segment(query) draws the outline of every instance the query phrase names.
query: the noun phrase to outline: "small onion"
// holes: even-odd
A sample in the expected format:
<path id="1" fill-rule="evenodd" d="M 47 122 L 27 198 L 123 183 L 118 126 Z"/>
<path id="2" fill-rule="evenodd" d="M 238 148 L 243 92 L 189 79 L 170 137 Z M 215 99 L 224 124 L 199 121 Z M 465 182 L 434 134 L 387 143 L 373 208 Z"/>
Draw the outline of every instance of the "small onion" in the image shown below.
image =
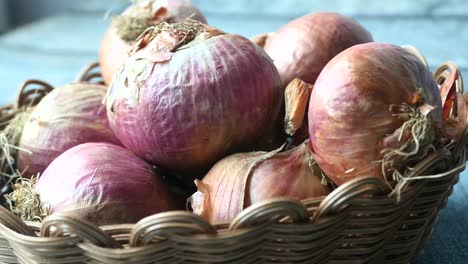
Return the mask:
<path id="1" fill-rule="evenodd" d="M 167 19 L 172 19 L 177 21 L 189 18 L 206 23 L 206 19 L 195 6 L 191 4 L 189 0 L 140 0 L 129 7 L 119 16 L 115 17 L 113 22 L 105 34 L 100 47 L 99 54 L 99 61 L 101 68 L 104 81 L 106 84 L 110 84 L 113 76 L 119 67 L 128 57 L 128 53 L 136 40 L 148 27 L 155 25 Z"/>
<path id="2" fill-rule="evenodd" d="M 111 126 L 124 145 L 138 155 L 164 169 L 182 174 L 192 174 L 207 169 L 226 154 L 248 148 L 272 127 L 277 119 L 282 98 L 279 75 L 270 58 L 261 48 L 242 36 L 226 34 L 203 24 L 189 21 L 179 23 L 162 23 L 144 36 L 137 45 L 135 52 L 116 75 L 108 93 L 107 100 L 108 114 Z"/>
<path id="3" fill-rule="evenodd" d="M 92 142 L 107 142 L 117 144 L 121 144 L 111 129 L 107 118 L 106 107 L 101 103 L 106 93 L 106 86 L 88 83 L 73 83 L 68 85 L 55 89 L 42 99 L 32 112 L 25 124 L 20 140 L 19 147 L 25 151 L 20 151 L 18 155 L 18 166 L 21 172 L 25 170 L 24 176 L 29 177 L 38 173 L 42 173 L 51 162 L 63 152 L 72 147 L 83 143 Z"/>
<path id="4" fill-rule="evenodd" d="M 52 162 L 38 181 L 35 188 L 43 204 L 50 207 L 50 213 L 62 213 L 83 219 L 101 225 L 129 223 L 134 223 L 147 216 L 172 209 L 172 201 L 160 176 L 155 173 L 150 165 L 122 147 L 106 143 L 87 143 L 72 148 L 65 152 Z"/>
<path id="5" fill-rule="evenodd" d="M 282 148 L 269 152 L 256 152 L 235 154 L 227 157 L 218 162 L 201 181 L 195 180 L 198 190 L 189 200 L 195 213 L 202 216 L 213 223 L 217 222 L 230 221 L 245 208 L 253 204 L 273 198 L 284 197 L 299 199 L 304 199 L 323 196 L 329 193 L 330 189 L 322 183 L 322 173 L 318 166 L 314 164 L 307 147 L 307 143 L 303 143 L 295 148 L 284 152 L 279 152 Z"/>
<path id="6" fill-rule="evenodd" d="M 373 41 L 372 37 L 370 33 L 358 23 L 352 19 L 335 13 L 312 13 L 296 19 L 285 25 L 277 32 L 273 34 L 265 35 L 266 41 L 260 37 L 255 38 L 260 44 L 265 43 L 264 49 L 273 60 L 280 74 L 284 87 L 295 78 L 299 78 L 308 83 L 314 84 L 318 75 L 327 62 L 340 52 L 354 45 Z"/>
<path id="7" fill-rule="evenodd" d="M 437 85 L 434 80 L 431 73 L 416 56 L 399 47 L 382 43 L 367 43 L 354 46 L 342 52 L 326 65 L 316 82 L 310 99 L 309 110 L 309 119 L 310 149 L 315 160 L 330 179 L 338 185 L 360 176 L 373 176 L 391 181 L 388 175 L 404 174 L 404 169 L 423 158 L 426 153 L 439 144 L 442 119 L 442 104 Z"/>

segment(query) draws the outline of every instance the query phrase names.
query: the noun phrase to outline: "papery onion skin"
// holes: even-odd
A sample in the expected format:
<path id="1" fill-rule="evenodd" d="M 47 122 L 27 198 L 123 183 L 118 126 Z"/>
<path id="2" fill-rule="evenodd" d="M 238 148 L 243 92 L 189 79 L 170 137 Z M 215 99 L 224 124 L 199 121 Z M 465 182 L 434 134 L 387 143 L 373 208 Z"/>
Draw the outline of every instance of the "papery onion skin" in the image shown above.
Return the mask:
<path id="1" fill-rule="evenodd" d="M 36 190 L 40 197 L 42 203 L 50 207 L 51 213 L 62 213 L 95 223 L 99 225 L 134 223 L 147 216 L 161 212 L 173 209 L 172 201 L 160 176 L 153 171 L 152 166 L 122 147 L 106 143 L 86 143 L 70 149 L 54 160 L 39 179 L 36 185 Z"/>
<path id="2" fill-rule="evenodd" d="M 373 41 L 371 34 L 363 27 L 354 20 L 336 13 L 318 12 L 306 15 L 291 21 L 274 34 L 270 35 L 265 45 L 265 50 L 273 60 L 280 74 L 284 88 L 288 84 L 295 78 L 299 78 L 308 83 L 314 84 L 322 68 L 336 55 L 342 51 L 354 45 Z"/>
<path id="3" fill-rule="evenodd" d="M 201 181 L 196 182 L 198 190 L 189 200 L 195 213 L 200 215 L 213 223 L 230 221 L 238 215 L 241 211 L 249 206 L 272 198 L 287 197 L 299 200 L 327 195 L 330 191 L 329 187 L 322 184 L 322 177 L 321 170 L 312 161 L 306 143 L 302 143 L 295 148 L 281 153 L 280 149 L 270 152 L 255 152 L 234 154 L 223 159 L 216 164 Z"/>
<path id="4" fill-rule="evenodd" d="M 148 19 L 148 24 L 152 24 L 154 25 L 168 18 L 179 20 L 190 18 L 201 22 L 206 23 L 206 19 L 197 8 L 188 0 L 151 0 L 147 1 L 140 1 L 140 4 L 136 3 L 128 7 L 121 15 Z M 116 26 L 113 22 L 106 32 L 100 46 L 99 53 L 99 61 L 104 82 L 108 85 L 111 83 L 113 76 L 122 63 L 129 57 L 129 53 L 133 44 L 136 39 L 130 41 L 122 39 L 118 34 Z M 165 12 L 157 12 L 159 7 L 162 11 L 163 7 Z"/>
<path id="5" fill-rule="evenodd" d="M 264 134 L 277 118 L 282 98 L 279 75 L 271 60 L 263 50 L 242 36 L 226 34 L 200 24 L 203 29 L 196 39 L 173 52 L 163 51 L 153 51 L 158 47 L 166 47 L 167 43 L 177 44 L 180 40 L 172 39 L 176 33 L 166 32 L 158 33 L 154 39 L 143 48 L 135 52 L 120 70 L 109 90 L 107 100 L 108 114 L 111 126 L 124 145 L 138 155 L 162 168 L 184 174 L 191 174 L 208 168 L 225 155 L 237 151 L 248 148 Z"/>
<path id="6" fill-rule="evenodd" d="M 36 106 L 26 122 L 22 133 L 19 145 L 24 151 L 19 151 L 18 158 L 18 166 L 24 177 L 28 177 L 42 173 L 53 160 L 65 151 L 72 147 L 83 143 L 92 142 L 106 142 L 121 145 L 121 144 L 110 127 L 107 117 L 106 109 L 102 102 L 107 90 L 105 86 L 96 84 L 86 83 L 72 83 L 55 89 L 42 99 L 40 103 Z"/>
<path id="7" fill-rule="evenodd" d="M 390 105 L 399 105 L 403 104 L 414 105 L 415 94 L 423 99 L 424 103 L 436 107 L 428 116 L 434 121 L 436 131 L 441 128 L 442 116 L 441 99 L 435 82 L 431 73 L 418 58 L 399 47 L 382 43 L 367 43 L 352 47 L 342 52 L 327 64 L 316 81 L 310 100 L 308 117 L 309 121 L 310 147 L 313 157 L 326 174 L 334 182 L 339 185 L 353 178 L 363 176 L 372 176 L 383 178 L 381 163 L 382 156 L 381 152 L 385 145 L 386 138 L 402 126 L 403 120 L 399 119 L 390 109 Z"/>

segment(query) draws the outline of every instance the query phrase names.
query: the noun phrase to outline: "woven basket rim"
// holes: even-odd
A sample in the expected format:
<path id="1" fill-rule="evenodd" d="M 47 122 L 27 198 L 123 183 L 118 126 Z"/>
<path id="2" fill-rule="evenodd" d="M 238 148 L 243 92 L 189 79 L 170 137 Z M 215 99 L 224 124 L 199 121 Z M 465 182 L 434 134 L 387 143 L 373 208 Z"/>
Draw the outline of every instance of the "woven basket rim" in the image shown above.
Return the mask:
<path id="1" fill-rule="evenodd" d="M 245 209 L 230 223 L 219 223 L 211 224 L 201 217 L 190 212 L 184 211 L 174 211 L 159 213 L 145 218 L 134 224 L 122 224 L 98 226 L 76 218 L 58 213 L 47 217 L 42 223 L 24 222 L 5 208 L 0 207 L 0 233 L 19 243 L 30 243 L 34 245 L 38 243 L 73 243 L 86 241 L 86 239 L 75 237 L 56 237 L 50 236 L 46 237 L 32 236 L 33 230 L 40 229 L 43 233 L 43 225 L 49 223 L 51 217 L 58 218 L 53 221 L 70 221 L 67 225 L 73 226 L 75 224 L 84 230 L 97 232 L 105 236 L 115 230 L 131 230 L 130 234 L 134 235 L 140 232 L 139 228 L 155 225 L 158 221 L 168 222 L 175 222 L 181 225 L 188 222 L 198 224 L 197 231 L 204 230 L 206 231 L 192 234 L 189 232 L 184 235 L 201 236 L 219 236 L 224 237 L 237 236 L 241 233 L 266 224 L 272 224 L 272 216 L 277 215 L 282 217 L 274 217 L 273 224 L 310 224 L 327 225 L 340 220 L 334 217 L 344 210 L 355 200 L 362 202 L 373 202 L 378 201 L 383 203 L 394 204 L 406 201 L 405 197 L 410 196 L 415 190 L 423 188 L 423 180 L 418 181 L 404 190 L 401 194 L 403 198 L 398 202 L 394 196 L 382 180 L 372 177 L 361 177 L 348 182 L 335 189 L 329 195 L 300 201 L 288 198 L 276 198 L 253 205 Z M 451 176 L 457 175 L 465 169 L 465 151 L 453 170 L 437 178 L 441 181 L 445 180 L 452 181 Z M 4 225 L 5 217 L 10 221 L 15 221 L 16 225 L 26 226 L 29 230 L 28 235 Z M 343 190 L 347 190 L 353 197 L 342 194 Z M 336 208 L 331 210 L 320 209 L 325 206 Z M 307 204 L 313 204 L 315 209 L 308 208 Z M 327 199 L 327 197 L 333 197 L 337 195 L 338 199 Z M 330 200 L 332 200 L 333 206 L 328 206 Z M 185 234 L 174 234 L 181 236 Z M 200 229 L 200 225 L 205 227 Z"/>

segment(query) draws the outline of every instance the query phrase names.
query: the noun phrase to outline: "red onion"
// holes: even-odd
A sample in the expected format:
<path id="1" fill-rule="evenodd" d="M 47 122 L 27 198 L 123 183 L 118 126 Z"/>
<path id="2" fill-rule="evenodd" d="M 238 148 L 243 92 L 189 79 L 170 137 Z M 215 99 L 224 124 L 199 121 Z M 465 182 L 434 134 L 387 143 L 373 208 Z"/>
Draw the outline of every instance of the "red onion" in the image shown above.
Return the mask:
<path id="1" fill-rule="evenodd" d="M 20 171 L 26 170 L 23 176 L 28 177 L 38 173 L 42 173 L 51 162 L 63 152 L 72 147 L 83 143 L 92 142 L 107 142 L 117 144 L 121 144 L 114 134 L 109 125 L 105 106 L 101 103 L 106 93 L 106 87 L 101 85 L 86 83 L 73 83 L 60 88 L 55 89 L 42 99 L 30 115 L 24 127 L 21 137 L 19 147 L 26 151 L 20 151 L 18 157 L 18 164 Z"/>
<path id="2" fill-rule="evenodd" d="M 62 213 L 70 215 L 102 225 L 128 223 L 134 223 L 147 216 L 172 209 L 172 202 L 160 176 L 153 171 L 151 166 L 129 151 L 121 147 L 107 143 L 87 143 L 72 148 L 65 152 L 52 162 L 38 181 L 36 185 L 36 190 L 40 197 L 42 203 L 50 207 L 50 213 Z"/>
<path id="3" fill-rule="evenodd" d="M 318 75 L 327 62 L 340 52 L 354 45 L 373 41 L 371 34 L 358 23 L 350 18 L 334 13 L 313 13 L 300 17 L 283 26 L 277 33 L 268 35 L 265 45 L 265 50 L 273 60 L 280 74 L 284 87 L 295 78 L 299 78 L 308 83 L 314 84 Z"/>
<path id="4" fill-rule="evenodd" d="M 101 44 L 99 52 L 99 60 L 102 71 L 103 79 L 106 84 L 110 84 L 113 76 L 119 67 L 128 57 L 128 53 L 139 35 L 149 27 L 167 19 L 172 19 L 178 21 L 186 18 L 190 18 L 201 22 L 206 23 L 206 19 L 195 6 L 191 4 L 189 0 L 140 0 L 129 7 L 119 16 L 115 18 L 106 33 Z"/>
<path id="5" fill-rule="evenodd" d="M 437 85 L 433 79 L 431 73 L 416 56 L 399 47 L 381 43 L 367 43 L 352 47 L 342 52 L 326 65 L 316 82 L 311 96 L 309 108 L 309 121 L 310 147 L 313 157 L 328 177 L 338 185 L 359 176 L 372 176 L 388 179 L 389 174 L 402 173 L 405 168 L 422 159 L 427 151 L 438 145 L 442 118 L 442 107 Z"/>
<path id="6" fill-rule="evenodd" d="M 133 54 L 116 75 L 108 92 L 107 103 L 109 120 L 116 134 L 126 147 L 145 159 L 163 168 L 182 173 L 189 171 L 191 175 L 202 169 L 206 169 L 228 153 L 248 148 L 273 126 L 279 112 L 282 96 L 279 76 L 271 60 L 265 52 L 243 36 L 226 34 L 203 24 L 189 21 L 178 23 L 162 23 L 142 38 Z"/>
<path id="7" fill-rule="evenodd" d="M 217 222 L 230 221 L 245 208 L 253 204 L 273 198 L 282 197 L 287 197 L 301 200 L 325 195 L 330 191 L 328 187 L 322 184 L 322 177 L 321 170 L 314 164 L 307 147 L 307 143 L 303 143 L 297 147 L 283 153 L 278 149 L 271 152 L 256 152 L 235 154 L 227 157 L 218 162 L 201 181 L 195 180 L 198 190 L 189 200 L 195 213 L 202 216 L 211 222 Z"/>

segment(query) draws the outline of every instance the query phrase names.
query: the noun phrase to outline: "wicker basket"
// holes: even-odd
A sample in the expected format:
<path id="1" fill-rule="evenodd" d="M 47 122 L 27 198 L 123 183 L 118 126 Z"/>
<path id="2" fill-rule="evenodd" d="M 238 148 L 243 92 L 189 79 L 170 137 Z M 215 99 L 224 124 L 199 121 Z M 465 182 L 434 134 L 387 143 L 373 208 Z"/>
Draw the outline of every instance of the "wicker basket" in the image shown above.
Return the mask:
<path id="1" fill-rule="evenodd" d="M 381 181 L 373 178 L 360 178 L 344 184 L 325 197 L 301 201 L 286 199 L 276 199 L 249 207 L 230 223 L 212 225 L 197 215 L 181 211 L 162 213 L 148 217 L 135 224 L 125 224 L 99 227 L 76 219 L 57 214 L 49 216 L 40 224 L 22 221 L 5 208 L 0 207 L 0 262 L 5 263 L 203 263 L 329 263 L 337 264 L 380 263 L 408 263 L 414 259 L 431 236 L 433 226 L 441 209 L 445 206 L 459 175 L 465 168 L 466 154 L 464 141 L 468 138 L 465 132 L 465 138 L 457 143 L 452 142 L 436 153 L 430 155 L 416 166 L 409 176 L 415 179 L 397 184 L 398 192 L 392 191 Z M 38 82 L 28 82 L 21 90 L 16 103 L 2 108 L 0 114 L 0 122 L 5 125 L 22 106 L 34 104 L 51 89 L 47 86 L 33 90 L 24 88 L 31 84 L 42 84 Z M 424 179 L 416 179 L 418 175 L 433 175 Z"/>

